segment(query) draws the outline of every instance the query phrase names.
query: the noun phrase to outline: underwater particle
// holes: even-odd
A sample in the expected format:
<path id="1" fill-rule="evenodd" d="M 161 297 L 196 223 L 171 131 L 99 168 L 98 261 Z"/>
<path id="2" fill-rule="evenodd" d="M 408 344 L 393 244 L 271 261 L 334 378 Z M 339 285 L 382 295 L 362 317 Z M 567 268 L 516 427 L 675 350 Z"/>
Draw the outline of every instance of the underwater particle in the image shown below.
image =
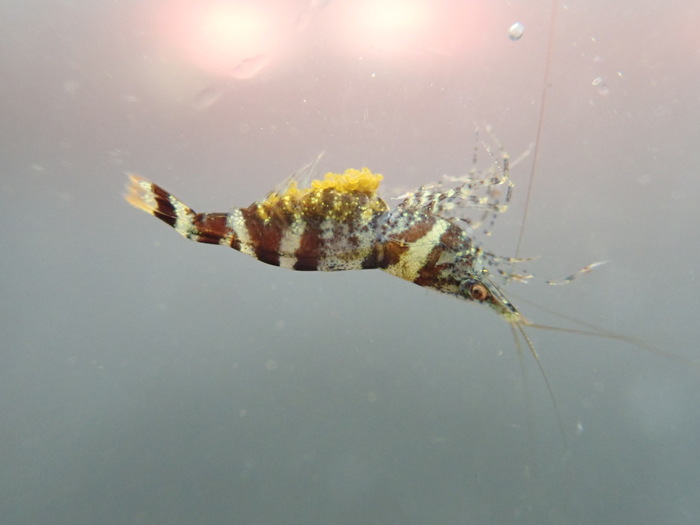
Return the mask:
<path id="1" fill-rule="evenodd" d="M 510 26 L 509 31 L 508 29 L 509 38 L 514 41 L 518 40 L 523 36 L 524 32 L 524 26 L 521 22 L 516 22 Z"/>
<path id="2" fill-rule="evenodd" d="M 608 86 L 601 77 L 596 77 L 592 82 L 592 86 L 595 87 L 598 92 L 601 96 L 606 96 L 609 94 L 610 90 Z"/>

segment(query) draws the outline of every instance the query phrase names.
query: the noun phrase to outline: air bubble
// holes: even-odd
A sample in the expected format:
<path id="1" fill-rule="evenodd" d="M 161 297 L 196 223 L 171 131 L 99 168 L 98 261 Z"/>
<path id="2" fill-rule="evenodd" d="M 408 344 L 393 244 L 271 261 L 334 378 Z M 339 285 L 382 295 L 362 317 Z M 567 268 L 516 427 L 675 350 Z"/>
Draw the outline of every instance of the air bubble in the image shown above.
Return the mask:
<path id="1" fill-rule="evenodd" d="M 514 41 L 519 40 L 523 36 L 524 32 L 524 26 L 521 22 L 516 22 L 510 26 L 508 31 L 510 39 Z"/>
<path id="2" fill-rule="evenodd" d="M 598 92 L 601 96 L 606 96 L 609 94 L 610 90 L 608 86 L 601 77 L 597 77 L 592 81 L 592 86 L 596 88 Z"/>

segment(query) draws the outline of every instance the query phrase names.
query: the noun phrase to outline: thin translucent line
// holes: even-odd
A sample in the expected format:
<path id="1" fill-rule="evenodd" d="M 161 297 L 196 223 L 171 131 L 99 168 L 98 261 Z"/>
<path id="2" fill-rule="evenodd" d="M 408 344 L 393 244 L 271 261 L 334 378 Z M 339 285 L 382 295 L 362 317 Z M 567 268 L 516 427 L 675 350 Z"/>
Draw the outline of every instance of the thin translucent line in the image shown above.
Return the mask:
<path id="1" fill-rule="evenodd" d="M 538 160 L 540 141 L 543 126 L 546 103 L 549 84 L 554 35 L 554 30 L 557 11 L 557 1 L 553 0 L 552 4 L 547 52 L 543 82 L 543 87 L 540 104 L 540 111 L 536 136 L 535 146 L 530 176 L 526 194 L 525 209 L 515 252 L 515 258 L 519 257 L 529 210 L 536 165 Z"/>

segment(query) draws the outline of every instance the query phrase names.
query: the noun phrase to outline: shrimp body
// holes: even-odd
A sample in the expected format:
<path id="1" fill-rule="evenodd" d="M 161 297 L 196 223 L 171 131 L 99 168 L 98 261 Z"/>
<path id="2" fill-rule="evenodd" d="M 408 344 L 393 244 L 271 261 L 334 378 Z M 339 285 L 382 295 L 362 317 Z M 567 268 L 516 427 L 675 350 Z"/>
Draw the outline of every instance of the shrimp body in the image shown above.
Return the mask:
<path id="1" fill-rule="evenodd" d="M 519 354 L 524 342 L 538 366 L 557 414 L 560 430 L 565 435 L 553 392 L 526 327 L 576 333 L 620 340 L 656 352 L 634 339 L 602 330 L 579 330 L 530 323 L 507 298 L 494 281 L 527 280 L 531 275 L 511 273 L 510 269 L 523 260 L 497 256 L 483 249 L 478 240 L 479 234 L 488 236 L 497 215 L 507 209 L 514 186 L 509 177 L 508 155 L 503 152 L 502 163 L 495 163 L 479 177 L 474 169 L 466 176 L 447 179 L 451 186 L 443 182 L 426 185 L 402 196 L 399 204 L 392 209 L 377 193 L 382 177 L 366 168 L 346 170 L 343 174 L 329 173 L 322 179 L 312 181 L 308 187 L 299 187 L 294 177 L 279 191 L 270 192 L 266 198 L 230 212 L 198 213 L 161 187 L 137 175 L 130 175 L 126 197 L 127 202 L 163 221 L 185 237 L 196 242 L 228 246 L 267 264 L 298 271 L 336 271 L 378 269 L 412 283 L 469 301 L 487 305 L 509 324 Z M 568 283 L 602 263 L 592 263 L 561 281 L 546 281 L 550 284 Z"/>
<path id="2" fill-rule="evenodd" d="M 425 186 L 407 196 L 392 210 L 376 192 L 383 177 L 364 168 L 360 170 L 346 170 L 344 174 L 328 173 L 322 180 L 313 180 L 309 186 L 301 189 L 293 178 L 281 191 L 271 192 L 265 199 L 227 213 L 198 213 L 158 185 L 131 174 L 126 197 L 130 204 L 153 215 L 169 225 L 186 238 L 198 242 L 228 246 L 268 264 L 299 271 L 331 271 L 378 269 L 418 285 L 467 300 L 486 304 L 511 323 L 522 319 L 516 309 L 490 280 L 487 265 L 498 260 L 483 251 L 474 240 L 475 223 L 459 214 L 461 208 L 470 204 L 489 213 L 500 211 L 492 189 L 507 181 L 507 171 L 487 180 L 465 179 L 455 188 L 443 192 L 440 184 Z"/>

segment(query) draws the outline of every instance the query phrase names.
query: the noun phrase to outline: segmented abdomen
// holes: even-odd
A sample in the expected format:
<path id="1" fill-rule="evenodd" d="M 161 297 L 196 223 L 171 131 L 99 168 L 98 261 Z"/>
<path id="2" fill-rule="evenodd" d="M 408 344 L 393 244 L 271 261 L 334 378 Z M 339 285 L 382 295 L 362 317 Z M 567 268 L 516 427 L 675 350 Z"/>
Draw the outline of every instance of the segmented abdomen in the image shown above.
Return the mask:
<path id="1" fill-rule="evenodd" d="M 378 267 L 375 253 L 377 240 L 376 235 L 378 225 L 382 224 L 388 210 L 386 203 L 365 187 L 367 174 L 363 174 L 359 181 L 346 173 L 331 180 L 332 184 L 321 184 L 302 190 L 291 184 L 283 193 L 271 193 L 264 201 L 226 213 L 197 213 L 159 186 L 138 176 L 130 175 L 127 199 L 131 204 L 153 215 L 174 228 L 183 236 L 197 242 L 229 246 L 268 264 L 301 271 L 335 271 Z"/>

